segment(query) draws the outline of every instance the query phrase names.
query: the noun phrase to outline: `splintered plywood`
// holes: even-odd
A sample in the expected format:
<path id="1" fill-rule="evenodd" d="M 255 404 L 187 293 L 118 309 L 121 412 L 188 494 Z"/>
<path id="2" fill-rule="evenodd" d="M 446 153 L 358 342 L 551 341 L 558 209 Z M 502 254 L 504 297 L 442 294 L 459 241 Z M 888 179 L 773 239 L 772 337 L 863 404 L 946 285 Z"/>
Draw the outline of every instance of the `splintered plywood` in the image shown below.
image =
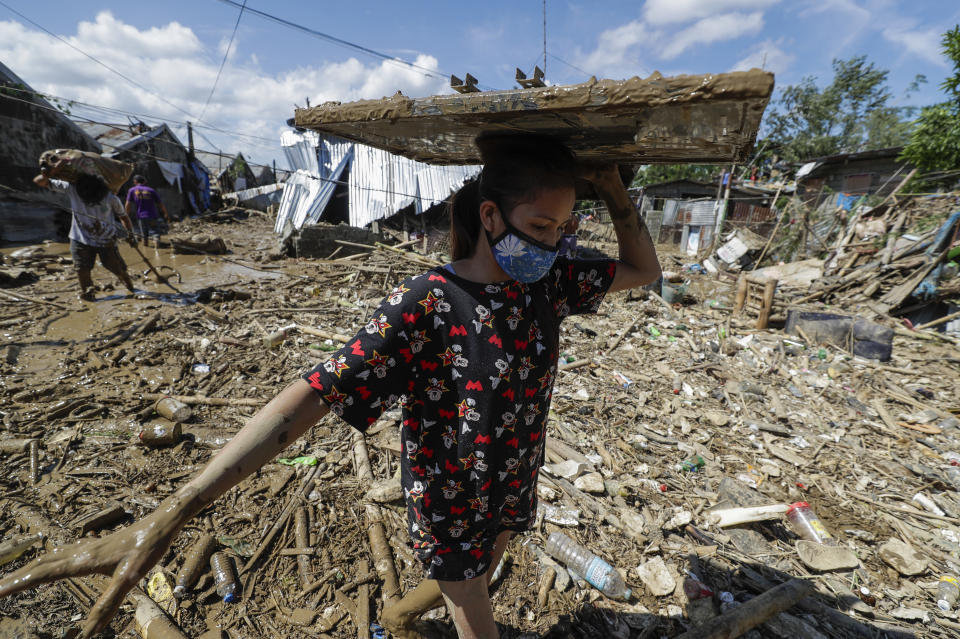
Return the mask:
<path id="1" fill-rule="evenodd" d="M 578 85 L 409 98 L 399 93 L 389 98 L 344 103 L 328 103 L 295 111 L 295 125 L 348 139 L 430 164 L 477 164 L 481 161 L 473 140 L 481 133 L 535 133 L 553 136 L 565 142 L 582 160 L 638 164 L 657 163 L 723 163 L 744 161 L 754 142 L 761 118 L 774 86 L 773 74 L 754 69 L 746 72 L 664 78 L 656 73 L 648 78 L 619 81 L 593 79 Z"/>

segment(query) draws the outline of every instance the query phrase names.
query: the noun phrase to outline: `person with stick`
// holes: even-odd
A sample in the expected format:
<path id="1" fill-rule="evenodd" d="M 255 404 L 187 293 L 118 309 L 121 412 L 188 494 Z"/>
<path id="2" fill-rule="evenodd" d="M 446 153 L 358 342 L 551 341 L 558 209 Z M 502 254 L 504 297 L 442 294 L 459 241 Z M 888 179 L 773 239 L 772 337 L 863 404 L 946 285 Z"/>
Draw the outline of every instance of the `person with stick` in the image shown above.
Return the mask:
<path id="1" fill-rule="evenodd" d="M 653 244 L 614 166 L 581 167 L 567 148 L 552 139 L 532 136 L 478 138 L 484 165 L 480 177 L 461 188 L 450 203 L 452 262 L 401 282 L 392 290 L 359 333 L 330 358 L 287 387 L 254 416 L 205 468 L 143 520 L 107 536 L 56 549 L 0 581 L 0 596 L 64 577 L 95 572 L 114 574 L 111 582 L 92 610 L 82 632 L 85 638 L 104 627 L 132 588 L 164 554 L 183 526 L 222 494 L 269 461 L 331 411 L 362 432 L 396 401 L 402 408 L 401 480 L 407 505 L 408 531 L 427 578 L 397 603 L 384 608 L 381 621 L 396 636 L 416 636 L 411 629 L 419 614 L 445 601 L 461 639 L 499 637 L 488 592 L 488 579 L 512 535 L 529 529 L 536 515 L 536 480 L 544 458 L 546 420 L 558 366 L 560 322 L 569 315 L 594 312 L 608 292 L 637 287 L 658 279 L 660 270 Z M 618 239 L 619 259 L 573 260 L 557 257 L 560 237 L 573 211 L 577 175 L 589 180 L 608 206 Z"/>
<path id="2" fill-rule="evenodd" d="M 81 172 L 73 183 L 50 178 L 48 168 L 44 167 L 33 180 L 38 186 L 68 193 L 72 211 L 72 220 L 69 235 L 71 252 L 80 287 L 79 298 L 85 301 L 93 301 L 95 297 L 91 273 L 97 257 L 105 268 L 118 277 L 131 294 L 135 291 L 125 263 L 116 246 L 116 239 L 125 235 L 130 245 L 135 246 L 132 224 L 118 197 L 112 193 L 104 180 L 98 175 Z"/>

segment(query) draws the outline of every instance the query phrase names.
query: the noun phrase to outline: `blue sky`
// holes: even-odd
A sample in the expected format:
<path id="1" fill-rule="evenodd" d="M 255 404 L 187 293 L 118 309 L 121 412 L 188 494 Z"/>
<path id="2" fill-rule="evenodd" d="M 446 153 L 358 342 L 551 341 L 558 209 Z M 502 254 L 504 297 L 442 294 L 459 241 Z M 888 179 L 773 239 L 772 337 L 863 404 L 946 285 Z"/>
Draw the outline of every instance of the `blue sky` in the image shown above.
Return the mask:
<path id="1" fill-rule="evenodd" d="M 150 89 L 142 90 L 87 59 L 0 4 L 0 60 L 38 90 L 106 107 L 166 119 L 182 132 L 182 121 L 202 119 L 213 128 L 201 130 L 200 146 L 242 151 L 257 161 L 284 163 L 276 141 L 295 104 L 380 97 L 400 91 L 413 96 L 449 91 L 444 75 L 471 72 L 485 89 L 512 89 L 515 66 L 531 72 L 535 64 L 543 65 L 543 0 L 409 3 L 372 1 L 348 3 L 248 0 L 248 6 L 433 70 L 426 73 L 322 40 L 244 12 L 215 94 L 204 107 L 240 10 L 220 0 L 37 2 L 0 0 L 36 23 Z M 553 84 L 578 83 L 592 75 L 617 79 L 636 75 L 722 72 L 762 65 L 775 72 L 779 88 L 811 75 L 826 83 L 832 76 L 830 60 L 864 54 L 879 67 L 890 70 L 889 84 L 898 104 L 922 105 L 942 100 L 938 85 L 950 70 L 938 47 L 941 33 L 960 22 L 960 2 L 938 0 L 670 0 L 573 2 L 546 1 L 547 79 Z M 73 106 L 73 113 L 108 122 L 126 122 L 122 113 Z M 903 92 L 917 74 L 924 74 L 929 82 L 907 99 Z"/>

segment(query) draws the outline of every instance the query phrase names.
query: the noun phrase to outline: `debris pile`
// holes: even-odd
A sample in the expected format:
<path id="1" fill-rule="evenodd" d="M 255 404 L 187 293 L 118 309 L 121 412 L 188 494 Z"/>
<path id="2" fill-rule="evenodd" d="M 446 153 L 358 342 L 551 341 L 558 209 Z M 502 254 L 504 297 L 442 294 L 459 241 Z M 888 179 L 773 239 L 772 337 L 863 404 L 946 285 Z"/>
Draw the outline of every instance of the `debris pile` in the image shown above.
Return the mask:
<path id="1" fill-rule="evenodd" d="M 563 325 L 561 371 L 555 386 L 534 531 L 514 539 L 493 589 L 493 605 L 505 637 L 703 637 L 750 631 L 752 637 L 950 637 L 959 631 L 953 579 L 960 571 L 960 356 L 948 337 L 895 325 L 889 318 L 870 318 L 890 331 L 890 361 L 859 358 L 846 341 L 820 342 L 807 331 L 756 330 L 754 317 L 732 314 L 737 283 L 687 271 L 683 301 L 668 303 L 654 291 L 611 294 L 598 315 L 570 317 Z M 174 255 L 167 249 L 152 249 L 151 259 L 182 273 L 184 291 L 206 286 L 205 307 L 185 294 L 107 295 L 80 312 L 64 246 L 50 245 L 7 261 L 37 274 L 38 282 L 2 291 L 19 299 L 0 310 L 4 340 L 0 369 L 0 558 L 3 572 L 20 567 L 45 547 L 108 531 L 143 516 L 198 470 L 262 404 L 355 333 L 394 283 L 444 261 L 408 246 L 353 242 L 354 253 L 310 260 L 271 257 L 269 219 L 254 214 L 225 225 L 193 220 L 179 232 L 224 238 L 232 255 Z M 388 411 L 363 439 L 329 416 L 277 458 L 201 513 L 130 598 L 111 627 L 121 634 L 133 621 L 147 639 L 161 626 L 192 637 L 368 637 L 386 598 L 412 589 L 423 576 L 409 541 L 398 478 L 398 412 Z M 0 600 L 0 616 L 39 636 L 57 636 L 87 613 L 105 580 L 84 576 Z M 593 570 L 570 571 L 547 542 L 559 532 L 617 570 L 630 594 L 607 597 Z M 443 608 L 427 614 L 422 632 L 427 637 L 453 636 Z M 889 265 L 909 279 L 912 272 L 895 250 Z M 598 232 L 589 239 L 593 249 L 612 251 Z M 799 285 L 782 293 L 795 300 L 811 292 Z M 821 298 L 840 300 L 852 290 L 835 288 Z M 397 584 L 382 577 L 396 566 Z"/>

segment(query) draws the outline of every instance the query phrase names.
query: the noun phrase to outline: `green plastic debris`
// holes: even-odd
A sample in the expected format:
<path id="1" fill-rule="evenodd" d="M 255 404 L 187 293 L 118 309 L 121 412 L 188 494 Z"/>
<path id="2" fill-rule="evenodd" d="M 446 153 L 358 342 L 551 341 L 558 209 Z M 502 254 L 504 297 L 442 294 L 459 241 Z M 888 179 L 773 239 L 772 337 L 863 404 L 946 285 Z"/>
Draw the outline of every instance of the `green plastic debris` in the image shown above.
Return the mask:
<path id="1" fill-rule="evenodd" d="M 299 465 L 312 466 L 316 466 L 320 461 L 314 456 L 300 456 L 295 458 L 278 458 L 276 462 L 286 465 L 295 466 Z"/>
<path id="2" fill-rule="evenodd" d="M 255 551 L 253 544 L 243 540 L 228 536 L 218 537 L 218 542 L 223 545 L 232 549 L 238 556 L 247 557 L 251 557 Z"/>
<path id="3" fill-rule="evenodd" d="M 688 472 L 696 472 L 704 467 L 706 461 L 699 455 L 680 463 L 676 468 L 681 471 Z"/>
<path id="4" fill-rule="evenodd" d="M 651 325 L 652 326 L 648 326 L 648 330 L 651 336 L 655 338 L 659 337 L 662 333 L 656 327 Z"/>

